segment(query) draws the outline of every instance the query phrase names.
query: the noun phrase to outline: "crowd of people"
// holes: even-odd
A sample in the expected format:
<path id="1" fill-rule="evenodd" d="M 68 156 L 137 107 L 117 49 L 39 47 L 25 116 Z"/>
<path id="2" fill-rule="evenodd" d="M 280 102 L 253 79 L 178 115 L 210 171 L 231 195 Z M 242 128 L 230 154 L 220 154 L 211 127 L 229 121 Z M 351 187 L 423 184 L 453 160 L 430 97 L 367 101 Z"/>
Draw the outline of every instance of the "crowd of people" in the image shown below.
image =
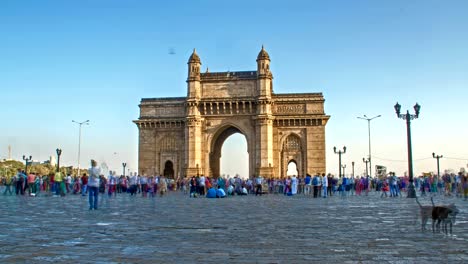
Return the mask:
<path id="1" fill-rule="evenodd" d="M 116 175 L 115 171 L 110 171 L 108 176 L 104 176 L 93 160 L 90 169 L 80 176 L 64 175 L 61 171 L 41 176 L 33 172 L 27 174 L 19 169 L 17 174 L 9 179 L 2 177 L 0 181 L 4 195 L 10 194 L 35 196 L 41 193 L 45 193 L 57 197 L 69 194 L 90 195 L 90 209 L 97 209 L 94 203 L 99 193 L 108 195 L 110 197 L 120 194 L 127 193 L 131 196 L 155 197 L 157 195 L 163 196 L 167 191 L 180 191 L 191 197 L 223 198 L 228 196 L 253 194 L 260 195 L 265 193 L 290 195 L 301 194 L 315 198 L 321 197 L 325 198 L 336 195 L 342 196 L 361 195 L 367 195 L 371 191 L 379 192 L 381 197 L 398 197 L 408 190 L 409 182 L 408 177 L 398 177 L 393 174 L 386 177 L 372 178 L 368 177 L 336 177 L 330 174 L 314 175 L 308 175 L 304 177 L 290 176 L 279 179 L 258 177 L 243 179 L 239 176 L 214 178 L 203 175 L 176 179 L 169 179 L 162 176 L 149 176 L 132 173 L 128 176 Z M 468 198 L 468 182 L 467 175 L 463 173 L 457 174 L 446 174 L 440 177 L 431 175 L 414 178 L 415 189 L 420 191 L 421 195 L 432 193 Z"/>

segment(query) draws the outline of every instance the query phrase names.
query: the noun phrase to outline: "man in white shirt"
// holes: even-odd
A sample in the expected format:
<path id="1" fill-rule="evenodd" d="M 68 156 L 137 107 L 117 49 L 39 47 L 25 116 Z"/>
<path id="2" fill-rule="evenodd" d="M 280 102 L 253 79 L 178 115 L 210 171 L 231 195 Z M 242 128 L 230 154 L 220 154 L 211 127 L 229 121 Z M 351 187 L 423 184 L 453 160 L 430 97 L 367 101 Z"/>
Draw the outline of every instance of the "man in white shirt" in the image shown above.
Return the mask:
<path id="1" fill-rule="evenodd" d="M 68 174 L 65 179 L 66 192 L 69 193 L 70 191 L 70 187 L 72 178 L 70 174 Z"/>
<path id="2" fill-rule="evenodd" d="M 131 196 L 135 195 L 137 190 L 138 179 L 137 176 L 136 172 L 134 173 L 132 174 L 134 175 L 131 175 L 129 183 L 130 183 L 130 192 Z"/>
<path id="3" fill-rule="evenodd" d="M 93 210 L 91 209 L 97 210 L 98 200 L 99 189 L 100 179 L 99 180 L 100 172 L 100 168 L 97 167 L 97 163 L 95 160 L 91 160 L 91 167 L 88 171 L 89 177 L 88 183 L 89 201 L 89 210 Z"/>
<path id="4" fill-rule="evenodd" d="M 326 198 L 327 198 L 327 194 L 328 180 L 327 176 L 324 174 L 323 173 L 322 180 L 322 185 L 323 197 Z"/>
<path id="5" fill-rule="evenodd" d="M 205 195 L 206 191 L 205 176 L 201 175 L 203 176 L 200 176 L 199 181 L 199 185 L 200 191 L 199 189 L 199 194 L 203 196 Z"/>

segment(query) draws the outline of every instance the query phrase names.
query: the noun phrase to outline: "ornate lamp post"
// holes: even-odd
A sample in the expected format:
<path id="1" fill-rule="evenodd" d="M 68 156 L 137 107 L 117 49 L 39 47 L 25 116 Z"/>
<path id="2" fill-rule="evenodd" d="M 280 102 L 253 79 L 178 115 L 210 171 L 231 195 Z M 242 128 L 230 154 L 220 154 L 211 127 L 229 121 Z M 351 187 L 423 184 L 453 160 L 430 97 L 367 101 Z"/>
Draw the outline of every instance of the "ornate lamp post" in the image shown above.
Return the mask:
<path id="1" fill-rule="evenodd" d="M 345 177 L 345 172 L 346 164 L 344 164 L 343 166 L 342 164 L 343 173 L 343 177 Z"/>
<path id="2" fill-rule="evenodd" d="M 368 163 L 371 161 L 368 159 L 363 158 L 363 161 L 366 165 L 366 176 L 369 176 L 368 167 Z"/>
<path id="3" fill-rule="evenodd" d="M 81 140 L 81 128 L 83 124 L 89 125 L 89 120 L 83 121 L 84 122 L 79 122 L 72 120 L 73 123 L 77 123 L 79 126 L 79 136 L 78 153 L 78 169 L 77 174 L 80 175 L 80 156 Z"/>
<path id="4" fill-rule="evenodd" d="M 343 150 L 338 150 L 337 152 L 336 146 L 332 149 L 334 149 L 334 153 L 339 155 L 339 177 L 341 177 L 341 167 L 342 169 L 341 162 L 341 155 L 346 153 L 346 148 L 344 145 Z"/>
<path id="5" fill-rule="evenodd" d="M 25 173 L 27 174 L 28 163 L 32 161 L 32 157 L 31 155 L 28 157 L 27 158 L 24 154 L 23 156 L 23 160 L 25 160 Z"/>
<path id="6" fill-rule="evenodd" d="M 435 155 L 435 153 L 432 153 L 433 158 L 437 159 L 437 174 L 438 178 L 437 176 L 438 181 L 440 181 L 440 174 L 439 159 L 444 157 L 442 156 L 444 155 Z"/>
<path id="7" fill-rule="evenodd" d="M 354 168 L 355 162 L 354 161 L 350 164 L 352 164 L 352 177 L 354 180 Z"/>
<path id="8" fill-rule="evenodd" d="M 416 198 L 416 193 L 414 188 L 413 171 L 412 154 L 411 131 L 411 120 L 416 119 L 419 117 L 420 109 L 421 107 L 417 102 L 414 106 L 415 114 L 410 114 L 408 109 L 405 115 L 400 113 L 401 109 L 401 105 L 397 102 L 394 107 L 397 117 L 406 120 L 407 130 L 407 137 L 408 159 L 408 166 L 409 182 L 408 193 L 407 198 Z"/>
<path id="9" fill-rule="evenodd" d="M 374 117 L 370 118 L 369 118 L 365 115 L 362 116 L 364 117 L 356 117 L 359 119 L 367 120 L 368 122 L 368 138 L 369 144 L 368 142 L 369 152 L 368 158 L 369 164 L 369 174 L 365 176 L 372 176 L 371 156 L 371 138 L 370 121 L 379 117 L 381 117 L 381 115 L 378 115 Z"/>
<path id="10" fill-rule="evenodd" d="M 60 168 L 60 157 L 62 153 L 62 150 L 58 148 L 56 149 L 57 157 L 58 157 L 57 160 L 57 167 L 56 171 L 59 172 Z"/>
<path id="11" fill-rule="evenodd" d="M 123 169 L 123 175 L 125 178 L 125 169 L 127 165 L 127 163 L 122 163 Z"/>

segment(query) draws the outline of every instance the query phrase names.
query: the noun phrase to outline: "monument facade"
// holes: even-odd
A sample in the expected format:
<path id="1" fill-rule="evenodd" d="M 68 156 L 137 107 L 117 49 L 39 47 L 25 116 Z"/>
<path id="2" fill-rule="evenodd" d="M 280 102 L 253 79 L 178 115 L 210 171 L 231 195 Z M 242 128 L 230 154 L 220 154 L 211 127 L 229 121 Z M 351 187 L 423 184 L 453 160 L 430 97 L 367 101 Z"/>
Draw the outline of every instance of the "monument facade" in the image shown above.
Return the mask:
<path id="1" fill-rule="evenodd" d="M 290 161 L 296 164 L 299 175 L 325 173 L 326 162 L 325 157 L 325 127 L 330 117 L 324 113 L 324 98 L 322 93 L 306 93 L 274 94 L 273 89 L 273 76 L 270 70 L 270 57 L 263 47 L 257 57 L 257 71 L 223 72 L 201 72 L 201 61 L 195 49 L 188 60 L 187 96 L 167 98 L 143 98 L 140 103 L 140 117 L 133 122 L 139 127 L 139 151 L 138 168 L 140 174 L 153 175 L 162 174 L 170 178 L 202 175 L 220 177 L 220 161 L 223 142 L 234 133 L 240 133 L 246 137 L 249 160 L 249 175 L 240 175 L 252 177 L 257 176 L 280 178 L 285 177 Z"/>

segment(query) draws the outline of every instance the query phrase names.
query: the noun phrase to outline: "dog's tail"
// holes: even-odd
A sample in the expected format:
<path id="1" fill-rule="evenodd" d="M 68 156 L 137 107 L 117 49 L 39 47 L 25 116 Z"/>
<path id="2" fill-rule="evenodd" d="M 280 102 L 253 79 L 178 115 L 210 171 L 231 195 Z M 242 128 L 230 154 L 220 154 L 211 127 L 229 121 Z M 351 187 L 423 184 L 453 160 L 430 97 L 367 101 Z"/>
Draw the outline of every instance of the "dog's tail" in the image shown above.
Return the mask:
<path id="1" fill-rule="evenodd" d="M 417 199 L 415 199 L 420 208 L 422 208 L 422 206 L 417 197 L 415 198 Z M 432 199 L 432 198 L 431 197 L 431 199 Z"/>

